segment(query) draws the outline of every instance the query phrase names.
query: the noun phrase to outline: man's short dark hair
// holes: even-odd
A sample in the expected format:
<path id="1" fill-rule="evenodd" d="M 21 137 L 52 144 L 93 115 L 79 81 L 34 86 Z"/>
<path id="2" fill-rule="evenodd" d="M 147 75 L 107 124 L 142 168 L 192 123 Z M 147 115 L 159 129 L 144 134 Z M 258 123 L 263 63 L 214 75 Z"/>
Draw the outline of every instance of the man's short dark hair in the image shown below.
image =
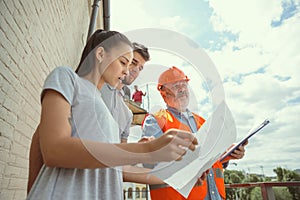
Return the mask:
<path id="1" fill-rule="evenodd" d="M 133 51 L 138 53 L 142 56 L 145 61 L 149 61 L 150 59 L 150 55 L 148 51 L 148 48 L 141 44 L 134 42 L 132 43 L 133 47 Z"/>

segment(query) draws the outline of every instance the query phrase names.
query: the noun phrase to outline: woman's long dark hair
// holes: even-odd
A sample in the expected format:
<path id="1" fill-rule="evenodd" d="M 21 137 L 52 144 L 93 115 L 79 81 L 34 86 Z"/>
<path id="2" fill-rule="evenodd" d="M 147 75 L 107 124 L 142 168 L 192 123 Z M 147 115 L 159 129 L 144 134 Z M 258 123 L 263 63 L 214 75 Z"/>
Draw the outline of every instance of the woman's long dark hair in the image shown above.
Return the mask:
<path id="1" fill-rule="evenodd" d="M 126 44 L 132 47 L 132 44 L 128 38 L 124 35 L 116 31 L 107 31 L 99 29 L 97 29 L 89 39 L 83 50 L 82 54 L 81 59 L 77 68 L 75 71 L 79 76 L 83 76 L 87 74 L 92 70 L 95 65 L 95 57 L 93 56 L 87 56 L 91 53 L 94 52 L 95 49 L 100 46 L 104 48 L 105 51 L 110 52 L 111 49 L 121 44 L 122 43 Z"/>

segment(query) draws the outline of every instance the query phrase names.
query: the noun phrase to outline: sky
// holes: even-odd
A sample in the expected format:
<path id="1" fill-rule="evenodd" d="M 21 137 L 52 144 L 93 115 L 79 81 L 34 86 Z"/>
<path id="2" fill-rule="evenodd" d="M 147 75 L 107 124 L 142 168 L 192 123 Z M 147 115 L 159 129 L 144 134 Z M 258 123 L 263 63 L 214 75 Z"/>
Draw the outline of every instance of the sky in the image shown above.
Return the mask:
<path id="1" fill-rule="evenodd" d="M 126 33 L 133 30 L 150 28 L 170 30 L 183 35 L 196 43 L 201 47 L 214 64 L 223 84 L 226 101 L 234 117 L 237 129 L 237 141 L 247 134 L 250 129 L 261 123 L 267 117 L 271 122 L 263 130 L 249 140 L 244 159 L 232 161 L 227 169 L 243 170 L 247 173 L 256 173 L 271 176 L 275 175 L 273 169 L 277 167 L 283 167 L 291 170 L 300 169 L 300 57 L 299 49 L 300 43 L 300 0 L 270 0 L 266 1 L 254 0 L 229 0 L 225 1 L 211 0 L 191 0 L 187 1 L 175 0 L 129 0 L 125 1 L 119 0 L 112 0 L 111 5 L 111 29 Z M 151 60 L 146 65 L 140 76 L 136 81 L 142 90 L 150 93 L 145 97 L 144 106 L 151 112 L 165 106 L 155 88 L 156 84 L 153 78 L 145 83 L 147 77 L 157 75 L 152 71 L 154 66 L 193 66 L 187 59 L 169 52 L 150 48 Z M 190 106 L 197 105 L 199 114 L 207 118 L 211 113 L 212 109 L 210 97 L 205 88 L 204 79 L 199 76 L 195 79 L 194 67 L 186 67 L 185 73 L 192 79 L 189 86 L 193 88 L 195 101 Z"/>

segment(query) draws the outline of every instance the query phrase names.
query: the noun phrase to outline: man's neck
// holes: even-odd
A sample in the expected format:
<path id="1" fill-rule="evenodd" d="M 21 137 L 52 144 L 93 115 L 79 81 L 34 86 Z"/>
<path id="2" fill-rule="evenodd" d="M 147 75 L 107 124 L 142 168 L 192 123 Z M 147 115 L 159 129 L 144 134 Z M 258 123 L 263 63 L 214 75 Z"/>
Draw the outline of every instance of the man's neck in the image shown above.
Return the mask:
<path id="1" fill-rule="evenodd" d="M 185 112 L 187 112 L 188 109 L 186 108 L 179 109 L 174 107 L 168 106 L 167 104 L 167 109 L 180 113 Z"/>

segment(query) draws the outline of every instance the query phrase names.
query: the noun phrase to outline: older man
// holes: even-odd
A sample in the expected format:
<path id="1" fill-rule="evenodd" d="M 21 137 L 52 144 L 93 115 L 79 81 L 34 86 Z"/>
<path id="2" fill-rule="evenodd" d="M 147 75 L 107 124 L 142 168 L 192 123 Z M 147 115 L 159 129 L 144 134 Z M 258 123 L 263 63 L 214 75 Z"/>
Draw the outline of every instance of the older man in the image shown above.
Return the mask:
<path id="1" fill-rule="evenodd" d="M 192 112 L 188 109 L 189 101 L 189 95 L 188 82 L 190 79 L 179 69 L 175 67 L 172 67 L 162 73 L 159 78 L 157 88 L 159 91 L 167 106 L 167 109 L 163 109 L 153 114 L 146 117 L 143 124 L 143 130 L 144 136 L 157 138 L 169 129 L 174 128 L 190 131 L 195 134 L 205 121 L 202 117 Z M 188 197 L 188 200 L 217 200 L 226 199 L 223 172 L 223 167 L 221 162 L 217 161 L 210 170 L 205 181 L 201 184 L 196 184 Z M 151 200 L 166 199 L 172 199 L 181 200 L 185 199 L 181 194 L 166 184 L 161 185 L 150 185 Z M 243 157 L 244 153 L 244 146 L 242 146 L 232 154 L 225 162 L 232 158 L 239 159 Z"/>

